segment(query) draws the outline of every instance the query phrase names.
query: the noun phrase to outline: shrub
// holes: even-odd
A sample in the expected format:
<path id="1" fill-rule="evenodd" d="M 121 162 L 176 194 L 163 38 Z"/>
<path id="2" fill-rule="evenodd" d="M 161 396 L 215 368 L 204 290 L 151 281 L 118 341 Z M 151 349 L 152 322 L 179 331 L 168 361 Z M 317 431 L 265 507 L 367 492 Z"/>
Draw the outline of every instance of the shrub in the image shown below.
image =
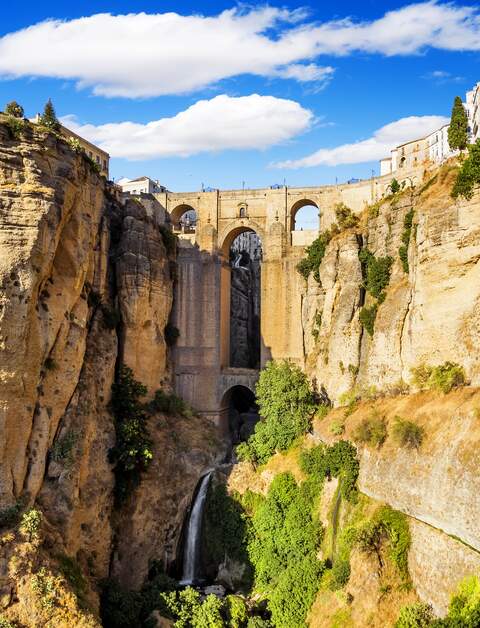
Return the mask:
<path id="1" fill-rule="evenodd" d="M 85 601 L 85 595 L 87 588 L 87 584 L 82 572 L 76 560 L 66 554 L 62 554 L 57 557 L 59 564 L 60 570 L 67 581 L 69 583 L 77 598 L 83 602 Z"/>
<path id="2" fill-rule="evenodd" d="M 339 203 L 335 205 L 335 213 L 337 221 L 339 228 L 343 230 L 345 229 L 357 227 L 359 222 L 359 218 L 357 215 L 353 214 L 352 210 L 343 203 Z"/>
<path id="3" fill-rule="evenodd" d="M 385 418 L 379 416 L 375 413 L 372 413 L 368 418 L 363 419 L 355 431 L 354 440 L 358 441 L 362 443 L 377 447 L 380 447 L 384 442 L 387 436 L 387 428 Z"/>
<path id="4" fill-rule="evenodd" d="M 404 514 L 394 510 L 388 506 L 382 506 L 377 510 L 372 519 L 364 524 L 361 528 L 357 530 L 354 537 L 354 541 L 362 551 L 369 553 L 375 553 L 379 556 L 382 542 L 385 538 L 389 540 L 389 554 L 390 558 L 398 570 L 405 582 L 409 582 L 408 565 L 408 553 L 411 541 L 410 533 L 407 519 Z"/>
<path id="5" fill-rule="evenodd" d="M 167 345 L 171 347 L 171 346 L 175 345 L 177 340 L 180 335 L 179 329 L 171 323 L 167 323 L 164 330 L 164 334 L 165 340 Z"/>
<path id="6" fill-rule="evenodd" d="M 313 272 L 314 279 L 320 283 L 319 268 L 325 254 L 328 245 L 333 236 L 338 232 L 338 228 L 335 224 L 330 230 L 326 230 L 321 233 L 316 240 L 313 241 L 312 244 L 305 249 L 306 257 L 297 264 L 297 271 L 307 280 L 311 272 Z"/>
<path id="7" fill-rule="evenodd" d="M 331 433 L 336 436 L 341 436 L 345 431 L 345 420 L 340 418 L 341 419 L 334 419 L 330 424 L 329 428 Z"/>
<path id="8" fill-rule="evenodd" d="M 70 430 L 63 436 L 55 440 L 50 450 L 50 458 L 56 462 L 70 464 L 73 462 L 73 450 L 78 440 L 78 435 L 74 430 Z"/>
<path id="9" fill-rule="evenodd" d="M 404 272 L 408 274 L 409 270 L 408 257 L 408 250 L 410 238 L 413 222 L 414 212 L 413 208 L 405 215 L 404 222 L 404 230 L 401 237 L 402 243 L 399 249 L 399 255 L 402 265 Z"/>
<path id="10" fill-rule="evenodd" d="M 395 628 L 428 628 L 432 623 L 435 618 L 432 607 L 428 604 L 418 602 L 413 604 L 403 607 L 395 624 Z"/>
<path id="11" fill-rule="evenodd" d="M 80 142 L 77 138 L 70 136 L 67 140 L 68 144 L 74 153 L 79 154 L 83 152 L 83 150 Z"/>
<path id="12" fill-rule="evenodd" d="M 188 418 L 193 417 L 193 411 L 184 400 L 173 393 L 167 393 L 160 389 L 156 391 L 154 398 L 150 403 L 150 409 L 155 412 L 162 412 L 171 415 L 182 415 Z"/>
<path id="13" fill-rule="evenodd" d="M 0 617 L 0 628 L 16 628 L 19 626 L 15 623 L 14 623 L 7 619 L 1 616 Z"/>
<path id="14" fill-rule="evenodd" d="M 7 128 L 10 139 L 16 140 L 20 139 L 23 132 L 25 128 L 25 120 L 16 117 L 10 116 L 5 120 L 5 124 Z"/>
<path id="15" fill-rule="evenodd" d="M 452 597 L 447 616 L 444 621 L 439 625 L 448 628 L 460 627 L 465 628 L 477 628 L 480 624 L 480 579 L 476 576 L 471 576 L 463 580 L 460 585 L 456 594 Z"/>
<path id="16" fill-rule="evenodd" d="M 40 531 L 42 520 L 42 515 L 40 511 L 36 509 L 32 508 L 23 514 L 21 519 L 20 530 L 23 535 L 27 537 L 29 541 L 31 541 L 39 538 Z"/>
<path id="17" fill-rule="evenodd" d="M 223 628 L 224 624 L 221 613 L 224 602 L 213 595 L 208 595 L 202 603 L 200 593 L 191 587 L 185 589 L 180 591 L 176 591 L 160 594 L 164 601 L 170 615 L 175 621 L 174 626 L 177 628 L 186 628 L 192 626 L 200 628 Z"/>
<path id="18" fill-rule="evenodd" d="M 362 307 L 359 314 L 359 318 L 360 322 L 370 336 L 373 336 L 376 317 L 378 309 L 378 304 L 376 303 L 370 307 Z"/>
<path id="19" fill-rule="evenodd" d="M 22 106 L 20 105 L 15 101 L 8 102 L 5 108 L 5 112 L 6 114 L 15 118 L 23 118 L 24 116 L 24 110 Z"/>
<path id="20" fill-rule="evenodd" d="M 330 590 L 337 590 L 343 588 L 348 582 L 350 575 L 351 570 L 349 560 L 339 559 L 334 562 L 333 567 L 331 573 L 331 579 L 329 584 Z"/>
<path id="21" fill-rule="evenodd" d="M 397 416 L 394 423 L 392 432 L 395 441 L 402 447 L 418 449 L 421 445 L 424 437 L 424 429 L 414 422 L 403 419 Z"/>
<path id="22" fill-rule="evenodd" d="M 52 611 L 55 607 L 58 596 L 58 592 L 57 587 L 59 583 L 57 578 L 47 572 L 46 568 L 42 568 L 32 577 L 30 582 L 32 590 L 39 600 L 41 607 L 47 611 Z"/>
<path id="23" fill-rule="evenodd" d="M 389 188 L 392 194 L 394 194 L 398 193 L 401 189 L 400 183 L 399 183 L 397 179 L 393 178 L 389 186 Z"/>
<path id="24" fill-rule="evenodd" d="M 388 285 L 390 279 L 391 267 L 393 263 L 393 259 L 389 256 L 377 258 L 368 248 L 364 248 L 359 251 L 359 258 L 362 266 L 363 284 L 366 290 L 381 303 L 385 298 L 385 289 Z"/>
<path id="25" fill-rule="evenodd" d="M 92 158 L 85 153 L 84 152 L 83 156 L 85 160 L 88 164 L 90 168 L 91 171 L 96 174 L 100 174 L 101 170 L 100 164 L 99 164 Z"/>
<path id="26" fill-rule="evenodd" d="M 228 626 L 231 628 L 241 628 L 247 624 L 247 608 L 244 600 L 240 596 L 234 595 L 228 595 L 226 599 L 227 609 L 227 616 Z"/>
<path id="27" fill-rule="evenodd" d="M 149 465 L 153 457 L 152 444 L 146 425 L 148 416 L 139 400 L 147 393 L 146 387 L 134 379 L 132 370 L 123 364 L 119 371 L 117 380 L 112 386 L 112 408 L 115 419 L 116 442 L 109 455 L 110 461 L 115 463 L 116 491 L 117 499 L 122 500 L 139 480 L 141 474 Z"/>
<path id="28" fill-rule="evenodd" d="M 256 462 L 263 463 L 277 450 L 283 451 L 289 448 L 297 437 L 307 432 L 311 425 L 311 420 L 316 408 L 314 396 L 308 379 L 300 368 L 286 361 L 270 361 L 261 372 L 256 389 L 257 402 L 262 420 L 256 424 L 254 433 L 247 442 Z"/>
<path id="29" fill-rule="evenodd" d="M 413 384 L 419 388 L 435 388 L 440 390 L 445 393 L 450 392 L 455 387 L 463 386 L 466 382 L 464 368 L 457 364 L 447 361 L 441 365 L 434 366 L 430 366 L 423 364 L 411 369 L 412 379 Z"/>
<path id="30" fill-rule="evenodd" d="M 142 608 L 142 598 L 140 592 L 123 589 L 116 580 L 110 579 L 102 582 L 101 605 L 101 611 L 102 625 L 106 628 L 129 628 L 140 625 L 140 616 Z"/>
<path id="31" fill-rule="evenodd" d="M 159 228 L 166 251 L 168 256 L 174 256 L 176 252 L 178 237 L 165 225 L 160 225 Z"/>
<path id="32" fill-rule="evenodd" d="M 454 387 L 458 387 L 465 384 L 465 374 L 463 368 L 458 364 L 447 361 L 443 364 L 435 367 L 433 367 L 430 379 L 431 386 L 440 390 L 445 393 L 450 392 Z"/>
<path id="33" fill-rule="evenodd" d="M 457 175 L 452 191 L 452 197 L 454 198 L 463 197 L 468 200 L 469 200 L 473 197 L 474 187 L 480 184 L 480 139 L 477 139 L 476 143 L 468 147 L 469 155 L 463 162 L 462 166 Z"/>

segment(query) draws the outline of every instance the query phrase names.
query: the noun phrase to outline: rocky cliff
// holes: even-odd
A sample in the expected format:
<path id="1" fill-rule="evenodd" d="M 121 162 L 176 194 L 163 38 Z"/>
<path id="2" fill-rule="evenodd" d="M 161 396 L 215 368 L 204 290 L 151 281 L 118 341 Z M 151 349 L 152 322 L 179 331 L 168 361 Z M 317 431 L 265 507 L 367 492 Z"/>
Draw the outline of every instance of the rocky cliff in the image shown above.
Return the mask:
<path id="1" fill-rule="evenodd" d="M 164 330 L 172 305 L 172 255 L 167 253 L 158 219 L 133 200 L 122 205 L 88 160 L 56 135 L 26 123 L 19 133 L 0 120 L 0 444 L 0 505 L 3 515 L 34 506 L 43 514 L 44 541 L 25 573 L 31 578 L 42 568 L 53 570 L 59 553 L 78 563 L 91 588 L 92 613 L 98 613 L 98 599 L 95 589 L 98 580 L 115 574 L 127 586 L 140 586 L 153 558 L 167 566 L 175 559 L 184 516 L 199 475 L 215 460 L 219 448 L 212 425 L 197 420 L 194 427 L 183 417 L 175 421 L 157 412 L 148 419 L 154 458 L 144 480 L 121 508 L 114 508 L 114 473 L 108 454 L 115 442 L 115 423 L 109 406 L 112 386 L 120 363 L 132 367 L 135 378 L 147 387 L 147 400 L 159 388 L 169 391 L 170 379 Z M 15 536 L 1 548 L 1 600 L 8 616 L 24 620 L 36 597 L 27 595 L 14 571 L 11 555 L 28 553 Z M 72 617 L 50 619 L 79 625 Z"/>
<path id="2" fill-rule="evenodd" d="M 374 386 L 379 390 L 397 386 L 401 381 L 410 382 L 410 370 L 422 364 L 439 364 L 449 361 L 462 365 L 471 384 L 480 384 L 480 353 L 475 350 L 480 337 L 480 196 L 477 192 L 472 202 L 454 201 L 450 196 L 456 170 L 453 164 L 446 164 L 440 171 L 428 174 L 422 188 L 409 190 L 366 209 L 357 228 L 344 231 L 331 240 L 319 269 L 320 283 L 311 274 L 303 301 L 303 323 L 307 370 L 319 383 L 324 385 L 332 400 L 338 400 L 342 393 L 353 388 L 362 389 Z M 393 263 L 384 301 L 378 302 L 365 292 L 359 251 L 366 248 L 378 258 L 390 257 Z M 371 336 L 360 321 L 362 306 L 378 306 Z M 403 237 L 407 236 L 407 269 L 402 263 L 399 253 Z M 412 222 L 411 229 L 404 225 L 408 214 Z"/>

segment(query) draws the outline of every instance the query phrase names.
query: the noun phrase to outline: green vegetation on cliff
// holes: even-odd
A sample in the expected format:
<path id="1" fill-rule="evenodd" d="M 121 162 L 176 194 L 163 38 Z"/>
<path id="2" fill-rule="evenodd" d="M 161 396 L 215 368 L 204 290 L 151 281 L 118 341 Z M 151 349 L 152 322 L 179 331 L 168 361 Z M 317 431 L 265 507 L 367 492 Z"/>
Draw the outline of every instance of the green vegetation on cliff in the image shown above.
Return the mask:
<path id="1" fill-rule="evenodd" d="M 309 430 L 311 424 L 311 420 L 317 406 L 307 377 L 300 368 L 293 364 L 285 361 L 270 361 L 261 372 L 256 389 L 256 394 L 259 411 L 262 420 L 257 423 L 254 434 L 250 438 L 247 443 L 243 443 L 236 449 L 240 459 L 248 459 L 260 464 L 264 464 L 275 451 L 285 451 L 291 446 L 295 439 Z"/>
<path id="2" fill-rule="evenodd" d="M 469 154 L 467 158 L 464 160 L 460 170 L 457 175 L 453 188 L 452 193 L 453 198 L 463 197 L 469 201 L 473 196 L 475 186 L 480 185 L 480 138 L 476 143 L 468 147 Z"/>

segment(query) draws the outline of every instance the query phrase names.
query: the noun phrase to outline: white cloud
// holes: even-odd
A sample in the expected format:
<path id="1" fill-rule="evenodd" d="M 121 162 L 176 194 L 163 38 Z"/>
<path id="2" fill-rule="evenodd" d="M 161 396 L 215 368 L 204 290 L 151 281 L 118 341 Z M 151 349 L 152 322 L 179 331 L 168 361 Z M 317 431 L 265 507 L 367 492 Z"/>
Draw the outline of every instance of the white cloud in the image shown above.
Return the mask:
<path id="1" fill-rule="evenodd" d="M 409 116 L 386 125 L 377 130 L 370 138 L 353 143 L 345 144 L 332 148 L 323 148 L 306 157 L 295 160 L 290 160 L 272 164 L 273 167 L 285 169 L 296 169 L 323 165 L 330 166 L 349 164 L 362 163 L 381 159 L 389 155 L 390 151 L 401 143 L 423 137 L 448 122 L 448 118 L 441 116 Z"/>
<path id="2" fill-rule="evenodd" d="M 461 76 L 454 75 L 448 71 L 440 70 L 435 70 L 428 73 L 423 76 L 424 79 L 430 80 L 440 85 L 451 82 L 458 83 L 464 82 L 465 78 Z"/>
<path id="3" fill-rule="evenodd" d="M 314 62 L 322 55 L 345 55 L 361 52 L 389 55 L 417 53 L 428 46 L 448 50 L 480 50 L 480 14 L 477 8 L 430 1 L 411 5 L 392 11 L 373 21 L 355 21 L 349 18 L 322 23 L 308 22 L 306 13 L 265 6 L 253 9 L 235 8 L 210 17 L 199 15 L 182 16 L 176 13 L 115 15 L 99 14 L 68 21 L 48 20 L 0 38 L 0 77 L 38 76 L 77 80 L 79 87 L 92 87 L 94 93 L 106 96 L 141 97 L 190 92 L 214 84 L 223 79 L 244 74 L 290 78 L 322 84 L 331 78 L 333 70 L 329 65 L 323 67 Z"/>
<path id="4" fill-rule="evenodd" d="M 286 141 L 308 129 L 313 121 L 313 114 L 294 101 L 254 94 L 237 98 L 221 94 L 209 100 L 201 100 L 173 117 L 164 118 L 143 124 L 131 122 L 110 123 L 97 126 L 89 124 L 79 124 L 74 116 L 65 116 L 61 122 L 70 129 L 100 146 L 114 157 L 136 160 L 175 156 L 187 156 L 204 152 L 220 151 L 226 149 L 262 149 Z"/>

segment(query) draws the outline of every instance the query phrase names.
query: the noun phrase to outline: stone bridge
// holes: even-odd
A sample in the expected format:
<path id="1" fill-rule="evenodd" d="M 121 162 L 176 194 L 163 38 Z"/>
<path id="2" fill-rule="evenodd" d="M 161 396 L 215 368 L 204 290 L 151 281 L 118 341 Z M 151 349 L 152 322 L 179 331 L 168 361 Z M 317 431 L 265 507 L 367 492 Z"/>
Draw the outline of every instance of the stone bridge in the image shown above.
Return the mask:
<path id="1" fill-rule="evenodd" d="M 201 413 L 219 422 L 224 415 L 225 393 L 237 384 L 252 389 L 258 373 L 230 370 L 230 278 L 229 249 L 236 236 L 245 231 L 255 232 L 261 239 L 263 255 L 261 270 L 261 366 L 271 359 L 289 359 L 303 365 L 302 300 L 306 283 L 296 270 L 296 265 L 304 254 L 304 248 L 316 238 L 320 230 L 328 228 L 335 220 L 335 205 L 343 202 L 357 214 L 384 195 L 391 181 L 391 175 L 349 184 L 299 188 L 224 190 L 179 193 L 167 192 L 154 195 L 167 212 L 180 238 L 176 286 L 172 322 L 181 331 L 174 352 L 174 379 L 177 392 Z M 311 231 L 294 231 L 295 213 L 307 204 L 318 207 L 318 228 Z M 179 221 L 185 213 L 192 210 L 196 213 L 196 228 L 189 233 L 181 232 Z M 404 174 L 403 180 L 409 185 L 415 185 L 423 178 L 423 171 L 419 169 Z"/>

